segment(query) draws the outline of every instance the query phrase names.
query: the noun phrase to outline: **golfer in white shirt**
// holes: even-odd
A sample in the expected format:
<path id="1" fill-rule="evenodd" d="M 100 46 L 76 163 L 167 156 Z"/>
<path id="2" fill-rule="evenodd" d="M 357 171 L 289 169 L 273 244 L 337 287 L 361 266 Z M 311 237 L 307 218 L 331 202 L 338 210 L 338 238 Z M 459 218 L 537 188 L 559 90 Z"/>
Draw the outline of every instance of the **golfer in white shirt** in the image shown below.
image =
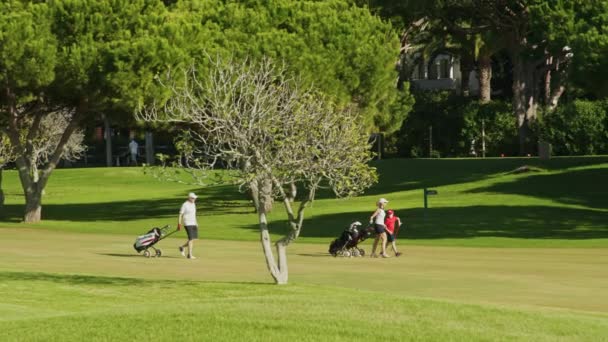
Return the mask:
<path id="1" fill-rule="evenodd" d="M 181 208 L 179 213 L 178 224 L 178 230 L 180 230 L 183 223 L 188 237 L 187 243 L 179 247 L 180 253 L 186 257 L 185 248 L 188 248 L 188 252 L 187 257 L 190 259 L 196 259 L 193 254 L 193 240 L 198 239 L 198 228 L 196 216 L 196 207 L 195 203 L 197 196 L 193 193 L 189 193 L 188 200 L 184 202 Z"/>

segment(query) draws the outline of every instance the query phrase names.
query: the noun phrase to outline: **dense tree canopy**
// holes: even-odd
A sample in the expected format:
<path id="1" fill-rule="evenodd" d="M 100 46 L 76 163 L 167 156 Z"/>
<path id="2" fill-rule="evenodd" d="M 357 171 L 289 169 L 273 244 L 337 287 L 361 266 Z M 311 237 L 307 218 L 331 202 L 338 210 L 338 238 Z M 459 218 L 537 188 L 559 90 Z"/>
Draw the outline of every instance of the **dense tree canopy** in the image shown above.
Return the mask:
<path id="1" fill-rule="evenodd" d="M 301 77 L 304 84 L 313 85 L 342 104 L 356 103 L 363 111 L 369 131 L 393 132 L 398 129 L 411 107 L 413 101 L 406 86 L 403 90 L 396 89 L 395 54 L 399 47 L 398 35 L 389 24 L 374 16 L 365 8 L 360 8 L 342 0 L 316 1 L 295 1 L 285 0 L 259 1 L 186 0 L 177 2 L 172 10 L 174 16 L 180 16 L 185 24 L 183 30 L 190 31 L 186 36 L 192 36 L 186 46 L 190 55 L 200 61 L 206 61 L 205 54 L 241 57 L 247 56 L 256 59 L 266 56 L 286 65 L 291 72 Z"/>
<path id="2" fill-rule="evenodd" d="M 168 41 L 161 35 L 166 9 L 160 2 L 151 0 L 128 1 L 72 0 L 37 2 L 13 0 L 1 3 L 0 70 L 0 120 L 4 124 L 0 127 L 9 138 L 16 156 L 15 160 L 26 200 L 25 221 L 35 222 L 41 219 L 42 194 L 52 172 L 69 150 L 65 147 L 73 140 L 73 134 L 92 117 L 102 112 L 135 107 L 145 97 L 153 94 L 154 76 L 170 61 L 174 61 Z M 48 124 L 58 126 L 57 113 L 61 113 L 62 128 L 53 139 L 47 138 Z M 41 142 L 44 146 L 43 168 L 39 171 Z"/>
<path id="3" fill-rule="evenodd" d="M 413 37 L 425 37 L 426 41 L 418 42 L 432 46 L 433 42 L 448 37 L 456 38 L 463 45 L 459 55 L 466 62 L 468 54 L 474 56 L 480 85 L 480 101 L 485 102 L 490 100 L 490 86 L 492 59 L 508 58 L 509 70 L 512 81 L 512 106 L 519 133 L 520 153 L 530 153 L 533 149 L 532 129 L 539 111 L 554 112 L 563 94 L 568 90 L 573 94 L 585 96 L 605 96 L 607 87 L 606 77 L 608 70 L 604 57 L 607 44 L 606 25 L 608 18 L 608 0 L 570 0 L 556 1 L 534 0 L 435 0 L 422 2 L 408 1 L 396 3 L 382 0 L 373 0 L 366 2 L 379 13 L 395 22 L 402 22 L 403 35 L 402 44 L 406 44 L 411 27 L 419 28 L 421 19 L 431 23 L 431 34 L 418 32 Z M 460 66 L 464 70 L 465 62 Z"/>
<path id="4" fill-rule="evenodd" d="M 157 82 L 169 72 L 214 55 L 229 56 L 237 60 L 247 56 L 255 60 L 264 57 L 286 66 L 291 75 L 298 78 L 303 86 L 314 86 L 342 108 L 355 104 L 363 117 L 362 124 L 368 132 L 375 131 L 393 132 L 399 129 L 413 102 L 407 84 L 397 90 L 395 64 L 399 41 L 390 24 L 371 14 L 369 10 L 345 0 L 313 1 L 292 1 L 284 0 L 262 1 L 189 0 L 175 1 L 145 0 L 51 0 L 44 2 L 21 0 L 11 0 L 0 3 L 0 121 L 17 155 L 16 161 L 27 202 L 26 221 L 40 220 L 42 193 L 51 173 L 64 155 L 66 145 L 78 128 L 102 114 L 132 121 L 134 112 L 146 104 L 165 101 L 171 94 Z M 46 118 L 59 112 L 63 113 L 66 125 L 62 136 L 47 147 L 50 151 L 41 170 L 36 168 L 34 141 L 40 138 Z M 195 66 L 202 71 L 209 66 L 202 62 Z"/>

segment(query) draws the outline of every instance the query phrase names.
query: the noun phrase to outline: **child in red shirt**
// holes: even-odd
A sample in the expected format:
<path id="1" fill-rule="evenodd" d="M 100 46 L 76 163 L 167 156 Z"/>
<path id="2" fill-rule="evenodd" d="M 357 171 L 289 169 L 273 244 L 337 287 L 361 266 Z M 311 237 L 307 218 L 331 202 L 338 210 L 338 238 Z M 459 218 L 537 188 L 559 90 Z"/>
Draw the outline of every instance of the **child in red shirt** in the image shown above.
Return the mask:
<path id="1" fill-rule="evenodd" d="M 393 251 L 395 252 L 395 256 L 399 257 L 403 253 L 398 252 L 396 246 L 396 237 L 400 227 L 401 227 L 402 223 L 399 217 L 395 216 L 393 210 L 387 210 L 387 216 L 385 219 L 385 225 L 386 229 L 387 241 L 391 243 Z"/>

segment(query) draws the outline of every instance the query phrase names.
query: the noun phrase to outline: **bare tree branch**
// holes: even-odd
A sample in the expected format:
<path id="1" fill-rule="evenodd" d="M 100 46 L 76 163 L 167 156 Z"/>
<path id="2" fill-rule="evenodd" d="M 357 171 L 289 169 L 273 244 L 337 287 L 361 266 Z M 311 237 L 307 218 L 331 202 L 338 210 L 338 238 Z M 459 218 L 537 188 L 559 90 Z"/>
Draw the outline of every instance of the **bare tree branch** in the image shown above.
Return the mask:
<path id="1" fill-rule="evenodd" d="M 157 176 L 166 171 L 170 179 L 172 170 L 185 168 L 200 176 L 220 165 L 234 172 L 232 179 L 240 188 L 250 193 L 259 216 L 261 238 L 270 272 L 278 283 L 287 282 L 287 267 L 285 249 L 289 243 L 298 237 L 303 225 L 305 208 L 314 198 L 317 190 L 323 183 L 339 196 L 357 195 L 376 182 L 375 170 L 367 164 L 371 157 L 367 136 L 361 126 L 357 112 L 348 107 L 342 108 L 317 93 L 313 88 L 302 88 L 298 79 L 289 75 L 284 66 L 276 65 L 268 58 L 259 62 L 209 59 L 209 73 L 202 74 L 194 67 L 160 80 L 174 95 L 163 105 L 154 104 L 137 114 L 140 119 L 147 121 L 186 123 L 192 128 L 176 143 L 180 152 L 179 160 L 164 159 Z M 288 234 L 275 243 L 278 259 L 272 255 L 266 215 L 274 198 L 283 203 L 291 229 Z M 306 195 L 299 204 L 297 213 L 293 210 L 291 197 L 284 189 L 296 183 L 306 190 Z"/>

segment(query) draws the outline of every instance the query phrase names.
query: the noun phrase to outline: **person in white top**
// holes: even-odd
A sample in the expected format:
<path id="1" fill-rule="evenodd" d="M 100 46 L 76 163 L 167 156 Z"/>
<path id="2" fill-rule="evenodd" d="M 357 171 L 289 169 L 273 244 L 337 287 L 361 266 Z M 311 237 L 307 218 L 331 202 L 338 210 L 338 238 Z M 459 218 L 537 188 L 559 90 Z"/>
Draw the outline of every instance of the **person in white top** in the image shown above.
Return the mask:
<path id="1" fill-rule="evenodd" d="M 137 141 L 136 143 L 135 139 L 132 139 L 128 146 L 129 148 L 131 159 L 131 164 L 137 165 L 138 147 L 139 147 Z"/>
<path id="2" fill-rule="evenodd" d="M 388 202 L 385 198 L 381 198 L 377 203 L 377 208 L 371 217 L 370 222 L 374 227 L 377 236 L 374 242 L 371 257 L 378 257 L 375 253 L 376 251 L 379 239 L 383 240 L 382 241 L 382 251 L 381 256 L 385 258 L 389 257 L 386 251 L 387 238 L 386 233 L 385 221 L 386 213 L 384 209 Z"/>
<path id="3" fill-rule="evenodd" d="M 187 233 L 188 239 L 187 243 L 179 247 L 180 252 L 185 258 L 186 256 L 185 249 L 188 249 L 187 257 L 190 259 L 196 259 L 193 254 L 194 240 L 198 239 L 198 227 L 196 215 L 196 207 L 195 202 L 197 198 L 196 194 L 192 193 L 189 193 L 188 198 L 182 205 L 179 214 L 177 230 L 181 230 L 182 223 Z"/>

